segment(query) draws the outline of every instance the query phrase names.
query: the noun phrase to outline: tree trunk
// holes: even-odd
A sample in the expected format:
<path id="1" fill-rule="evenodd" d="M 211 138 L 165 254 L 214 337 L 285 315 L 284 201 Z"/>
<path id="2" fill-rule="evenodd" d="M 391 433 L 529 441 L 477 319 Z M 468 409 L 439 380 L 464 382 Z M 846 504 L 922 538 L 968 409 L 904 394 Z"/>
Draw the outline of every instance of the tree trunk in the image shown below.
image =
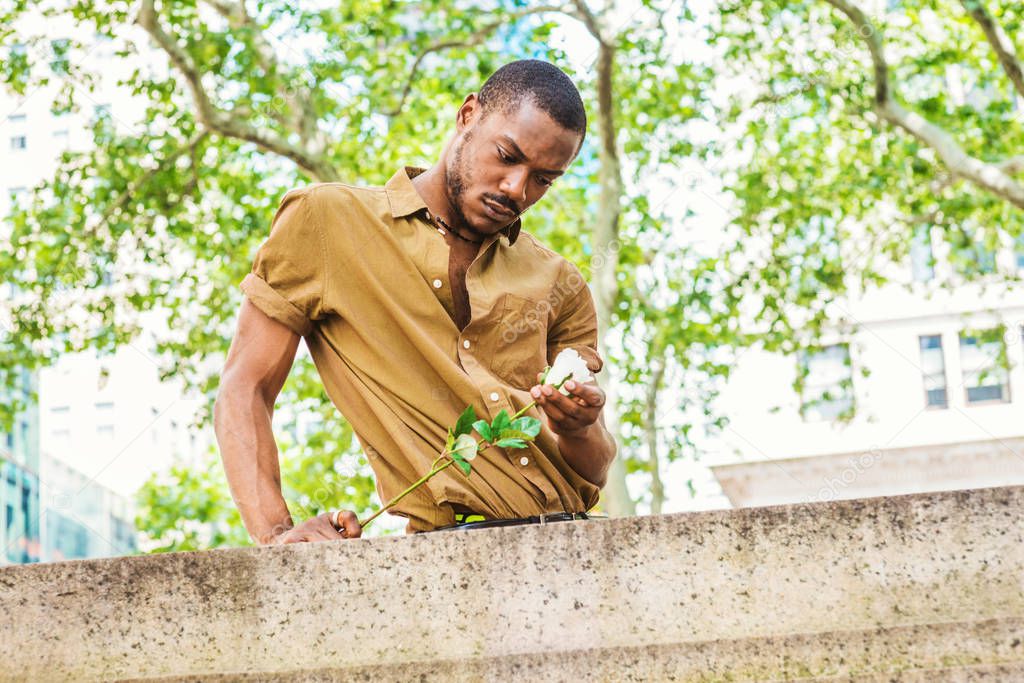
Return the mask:
<path id="1" fill-rule="evenodd" d="M 600 333 L 599 350 L 604 359 L 610 358 L 608 343 L 612 326 L 612 316 L 618 293 L 616 274 L 619 254 L 618 227 L 622 189 L 621 169 L 616 144 L 616 131 L 614 115 L 613 79 L 615 47 L 600 40 L 597 64 L 598 116 L 598 126 L 600 135 L 599 158 L 600 163 L 599 178 L 600 191 L 598 212 L 594 232 L 592 263 L 592 280 L 595 291 L 595 302 Z M 630 516 L 635 514 L 635 506 L 626 486 L 626 473 L 619 426 L 616 382 L 614 377 L 609 377 L 607 384 L 607 400 L 604 414 L 608 429 L 616 441 L 617 455 L 611 466 L 603 495 L 609 516 Z"/>
<path id="2" fill-rule="evenodd" d="M 665 498 L 664 486 L 660 476 L 658 449 L 658 441 L 657 410 L 660 387 L 665 369 L 664 360 L 652 358 L 652 375 L 646 389 L 646 407 L 644 417 L 644 436 L 648 452 L 648 468 L 651 475 L 651 514 L 661 514 L 662 509 Z"/>

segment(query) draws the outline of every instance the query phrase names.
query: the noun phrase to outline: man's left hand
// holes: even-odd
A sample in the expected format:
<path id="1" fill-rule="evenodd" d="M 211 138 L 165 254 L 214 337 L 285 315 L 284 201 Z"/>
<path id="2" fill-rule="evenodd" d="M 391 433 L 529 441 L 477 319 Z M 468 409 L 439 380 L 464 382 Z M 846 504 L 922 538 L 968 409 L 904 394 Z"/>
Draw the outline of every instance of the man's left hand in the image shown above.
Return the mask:
<path id="1" fill-rule="evenodd" d="M 580 383 L 569 380 L 562 386 L 571 393 L 567 396 L 550 385 L 536 385 L 531 388 L 531 394 L 545 415 L 550 428 L 556 435 L 572 437 L 580 435 L 598 420 L 606 399 L 604 391 L 595 382 Z M 538 373 L 538 382 L 542 375 Z"/>

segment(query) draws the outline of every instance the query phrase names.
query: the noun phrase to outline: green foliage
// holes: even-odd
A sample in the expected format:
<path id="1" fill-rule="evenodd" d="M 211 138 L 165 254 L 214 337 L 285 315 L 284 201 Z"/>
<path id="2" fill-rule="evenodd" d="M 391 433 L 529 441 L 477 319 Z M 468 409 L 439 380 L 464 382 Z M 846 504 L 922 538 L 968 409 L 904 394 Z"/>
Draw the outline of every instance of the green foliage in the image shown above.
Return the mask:
<path id="1" fill-rule="evenodd" d="M 537 418 L 522 416 L 513 420 L 503 408 L 495 417 L 490 424 L 483 420 L 474 422 L 473 427 L 481 436 L 484 440 L 498 447 L 509 448 L 527 448 L 526 442 L 532 440 L 540 433 L 541 423 Z"/>

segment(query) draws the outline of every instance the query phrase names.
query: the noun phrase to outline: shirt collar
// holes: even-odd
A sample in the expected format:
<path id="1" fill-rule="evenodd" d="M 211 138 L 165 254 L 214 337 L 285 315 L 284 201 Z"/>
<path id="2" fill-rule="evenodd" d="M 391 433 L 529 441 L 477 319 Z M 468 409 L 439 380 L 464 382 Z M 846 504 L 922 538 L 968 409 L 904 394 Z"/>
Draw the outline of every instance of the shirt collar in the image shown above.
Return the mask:
<path id="1" fill-rule="evenodd" d="M 386 184 L 385 188 L 391 208 L 393 218 L 405 217 L 427 208 L 425 203 L 410 180 L 426 170 L 422 168 L 409 166 L 404 166 L 396 171 Z M 515 222 L 503 229 L 499 232 L 507 238 L 509 247 L 514 244 L 519 235 L 521 228 L 521 218 L 517 218 Z"/>

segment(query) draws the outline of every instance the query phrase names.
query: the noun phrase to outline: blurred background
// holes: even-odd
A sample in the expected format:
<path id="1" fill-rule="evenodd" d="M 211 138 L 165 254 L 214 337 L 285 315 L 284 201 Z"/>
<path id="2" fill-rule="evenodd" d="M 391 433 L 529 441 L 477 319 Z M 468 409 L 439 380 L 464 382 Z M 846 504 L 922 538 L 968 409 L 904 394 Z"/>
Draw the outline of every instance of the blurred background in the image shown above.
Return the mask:
<path id="1" fill-rule="evenodd" d="M 572 1 L 556 4 L 520 2 L 294 2 L 222 0 L 4 2 L 0 15 L 0 564 L 250 544 L 228 492 L 212 432 L 211 408 L 242 296 L 239 287 L 284 192 L 297 185 L 332 180 L 381 186 L 400 165 L 430 166 L 448 137 L 461 100 L 506 61 L 533 57 L 553 61 L 576 79 L 588 108 L 591 130 L 577 163 L 525 220 L 523 227 L 582 267 L 598 303 L 610 424 L 621 453 L 600 504 L 611 515 L 649 514 L 1024 483 L 1024 83 L 1020 56 L 1024 6 L 1011 0 L 742 2 Z M 379 506 L 371 472 L 349 426 L 328 401 L 304 345 L 274 411 L 285 498 L 297 520 L 340 506 L 367 513 Z M 402 533 L 405 520 L 385 515 L 368 535 Z"/>

